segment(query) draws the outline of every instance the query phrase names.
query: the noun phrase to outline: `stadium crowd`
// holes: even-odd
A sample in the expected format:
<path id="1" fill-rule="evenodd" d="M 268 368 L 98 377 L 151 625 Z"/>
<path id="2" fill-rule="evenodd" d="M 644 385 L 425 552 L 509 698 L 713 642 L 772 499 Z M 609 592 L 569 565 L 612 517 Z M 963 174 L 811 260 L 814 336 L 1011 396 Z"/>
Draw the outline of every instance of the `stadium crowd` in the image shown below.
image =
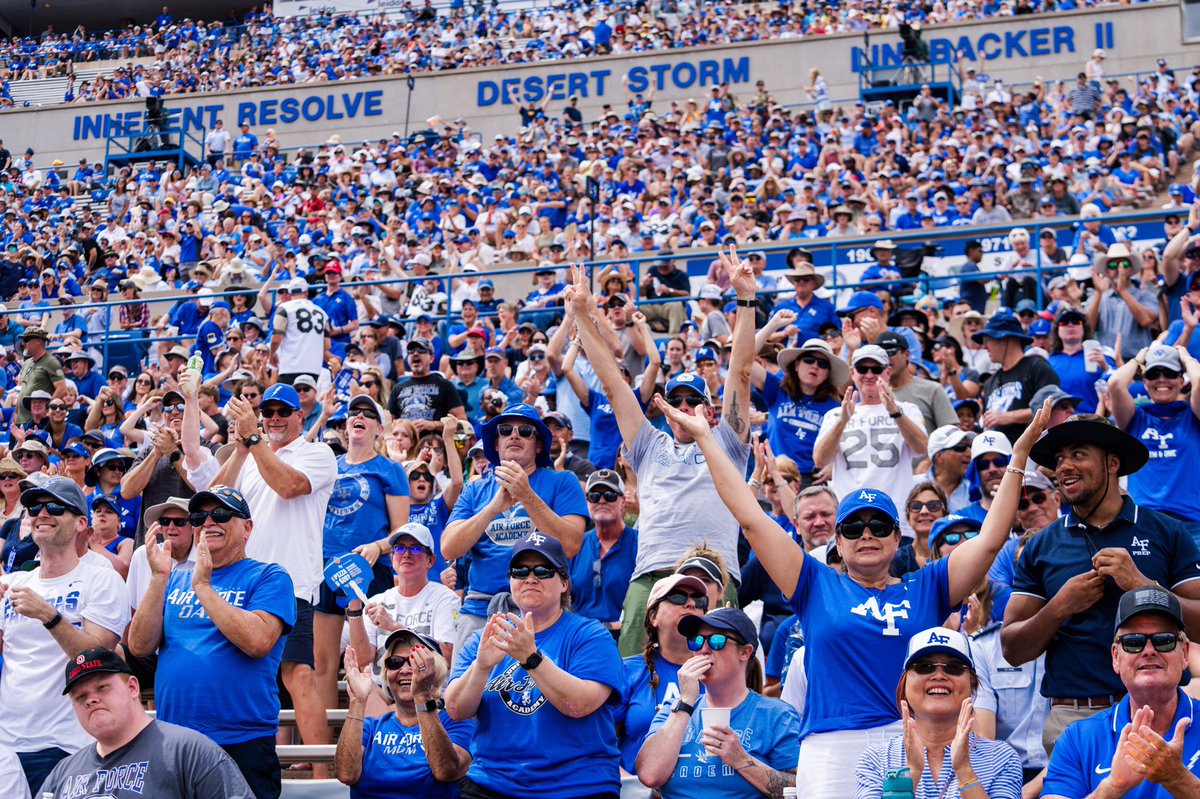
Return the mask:
<path id="1" fill-rule="evenodd" d="M 756 4 L 727 0 L 716 4 L 659 0 L 648 2 L 557 3 L 552 6 L 512 9 L 492 3 L 455 1 L 435 8 L 431 1 L 408 3 L 383 15 L 313 15 L 299 18 L 279 17 L 260 7 L 218 22 L 176 18 L 166 5 L 152 24 L 135 24 L 116 31 L 89 32 L 81 26 L 68 33 L 48 29 L 37 37 L 13 37 L 0 47 L 6 82 L 72 74 L 75 64 L 97 61 L 139 59 L 91 81 L 72 82 L 64 100 L 77 102 L 210 91 L 581 57 L 598 54 L 658 51 L 673 48 L 897 28 L 902 23 L 931 24 L 1068 10 L 1104 4 L 1095 0 L 1002 0 L 901 3 L 863 2 L 831 6 L 819 2 Z"/>
<path id="2" fill-rule="evenodd" d="M 284 159 L 270 131 L 209 132 L 207 162 L 183 174 L 152 164 L 112 174 L 85 161 L 74 171 L 0 148 L 0 298 L 5 456 L 1 459 L 0 778 L 5 796 L 279 796 L 279 713 L 289 704 L 304 743 L 337 743 L 331 773 L 363 799 L 397 793 L 487 799 L 540 793 L 565 799 L 617 796 L 623 770 L 665 797 L 829 797 L 1200 796 L 1192 671 L 1200 667 L 1200 502 L 1188 482 L 1200 445 L 1200 209 L 1191 187 L 1171 181 L 1194 151 L 1195 91 L 1162 61 L 1154 77 L 1128 88 L 1091 69 L 1017 96 L 963 64 L 966 93 L 953 107 L 925 92 L 909 109 L 780 109 L 763 83 L 745 100 L 718 86 L 708 99 L 656 112 L 648 95 L 596 120 L 524 108 L 522 133 L 480 145 L 463 124 L 435 121 L 413 140 L 326 144 Z M 907 282 L 892 233 L 1013 223 L 1001 266 L 984 270 L 978 239 L 945 288 Z M 832 291 L 808 248 L 829 237 L 874 237 L 858 290 Z M 1162 246 L 1133 246 L 1104 222 L 1106 211 L 1155 205 L 1165 189 Z M 1023 220 L 1072 224 L 1073 241 L 1031 240 Z M 677 252 L 712 253 L 712 268 L 697 286 L 675 260 Z M 788 244 L 786 271 L 768 273 L 760 245 Z M 529 290 L 516 279 L 487 274 L 506 265 L 528 266 Z M 603 201 L 592 209 L 581 179 L 600 180 Z M 331 724 L 345 673 L 345 722 Z"/>

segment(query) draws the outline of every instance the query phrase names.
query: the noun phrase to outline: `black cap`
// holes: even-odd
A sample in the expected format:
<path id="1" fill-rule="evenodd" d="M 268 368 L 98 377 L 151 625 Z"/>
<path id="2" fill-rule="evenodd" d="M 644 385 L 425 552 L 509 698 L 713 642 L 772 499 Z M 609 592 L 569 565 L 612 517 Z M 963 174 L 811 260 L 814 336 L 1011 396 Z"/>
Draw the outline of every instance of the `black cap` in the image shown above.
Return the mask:
<path id="1" fill-rule="evenodd" d="M 1185 628 L 1180 601 L 1172 593 L 1160 587 L 1150 586 L 1129 591 L 1123 594 L 1120 600 L 1115 629 L 1119 629 L 1130 621 L 1135 616 L 1148 613 L 1155 613 L 1169 617 L 1180 631 Z"/>
<path id="2" fill-rule="evenodd" d="M 707 625 L 715 629 L 728 631 L 733 633 L 746 643 L 752 645 L 755 650 L 759 650 L 759 639 L 753 622 L 743 611 L 733 608 L 720 608 L 702 616 L 691 615 L 682 617 L 677 626 L 678 631 L 687 638 L 696 635 L 702 625 Z"/>
<path id="3" fill-rule="evenodd" d="M 510 556 L 510 566 L 523 552 L 535 552 L 543 557 L 556 569 L 566 576 L 568 571 L 567 559 L 561 543 L 555 538 L 540 532 L 534 532 L 515 545 Z"/>
<path id="4" fill-rule="evenodd" d="M 893 331 L 886 331 L 879 335 L 875 343 L 886 351 L 894 349 L 907 352 L 909 349 L 909 344 L 904 335 Z"/>
<path id="5" fill-rule="evenodd" d="M 407 629 L 394 630 L 387 638 L 383 648 L 383 652 L 388 652 L 394 644 L 406 641 L 410 643 L 416 642 L 423 645 L 432 652 L 436 654 L 441 654 L 441 644 L 426 634 Z"/>
<path id="6" fill-rule="evenodd" d="M 721 584 L 725 581 L 720 567 L 715 562 L 708 558 L 701 556 L 693 556 L 680 564 L 674 573 L 681 574 L 692 569 L 701 569 L 713 582 Z"/>
<path id="7" fill-rule="evenodd" d="M 113 651 L 105 648 L 98 647 L 85 650 L 67 663 L 65 674 L 65 684 L 62 694 L 66 695 L 73 684 L 93 674 L 133 674 L 129 665 Z"/>

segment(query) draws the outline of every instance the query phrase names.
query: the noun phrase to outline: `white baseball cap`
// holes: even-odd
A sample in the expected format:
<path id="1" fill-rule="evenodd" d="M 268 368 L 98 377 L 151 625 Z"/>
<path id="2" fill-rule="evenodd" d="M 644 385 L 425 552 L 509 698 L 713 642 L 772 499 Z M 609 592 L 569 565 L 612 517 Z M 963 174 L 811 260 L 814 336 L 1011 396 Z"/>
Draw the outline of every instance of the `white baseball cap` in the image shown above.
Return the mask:
<path id="1" fill-rule="evenodd" d="M 971 459 L 974 460 L 985 453 L 995 453 L 1010 457 L 1013 453 L 1012 445 L 1008 439 L 1003 433 L 996 431 L 986 431 L 976 436 L 972 443 L 971 452 Z"/>
<path id="2" fill-rule="evenodd" d="M 971 435 L 970 431 L 965 431 L 955 425 L 945 425 L 934 430 L 928 437 L 927 455 L 931 460 L 937 454 L 956 446 Z"/>
<path id="3" fill-rule="evenodd" d="M 402 536 L 407 535 L 415 539 L 419 543 L 432 551 L 434 548 L 433 538 L 431 532 L 425 525 L 415 522 L 408 522 L 391 533 L 388 539 L 389 546 L 395 546 Z"/>
<path id="4" fill-rule="evenodd" d="M 855 366 L 860 362 L 866 360 L 870 360 L 886 367 L 890 365 L 890 358 L 887 353 L 882 347 L 873 344 L 869 344 L 861 347 L 855 351 L 851 359 L 851 366 Z"/>
<path id="5" fill-rule="evenodd" d="M 910 668 L 915 661 L 927 655 L 940 653 L 950 655 L 964 661 L 973 671 L 975 667 L 969 639 L 960 632 L 942 627 L 934 627 L 920 632 L 910 638 L 904 669 Z"/>

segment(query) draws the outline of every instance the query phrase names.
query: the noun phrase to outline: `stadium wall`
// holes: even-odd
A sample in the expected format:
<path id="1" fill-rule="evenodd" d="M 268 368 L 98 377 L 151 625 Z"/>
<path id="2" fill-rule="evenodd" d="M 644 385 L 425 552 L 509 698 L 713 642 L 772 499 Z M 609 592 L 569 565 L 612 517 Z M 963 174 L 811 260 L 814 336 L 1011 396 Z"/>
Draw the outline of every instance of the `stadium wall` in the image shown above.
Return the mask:
<path id="1" fill-rule="evenodd" d="M 415 77 L 407 128 L 412 133 L 424 128 L 427 117 L 462 118 L 486 137 L 517 130 L 519 105 L 527 99 L 540 104 L 549 93 L 548 114 L 559 116 L 570 94 L 578 94 L 585 119 L 594 118 L 606 102 L 624 114 L 625 97 L 621 79 L 626 74 L 633 92 L 655 89 L 654 108 L 695 97 L 701 104 L 713 85 L 728 81 L 734 94 L 747 99 L 761 78 L 778 101 L 787 104 L 805 103 L 809 67 L 820 67 L 834 100 L 857 98 L 862 35 L 840 35 L 694 48 L 682 50 L 432 73 Z M 1109 75 L 1153 69 L 1156 57 L 1165 56 L 1177 71 L 1200 62 L 1200 45 L 1183 43 L 1180 4 L 1171 1 L 944 26 L 925 31 L 934 62 L 948 63 L 957 49 L 987 74 L 1014 84 L 1074 76 L 1097 46 L 1106 49 Z M 220 117 L 230 129 L 247 120 L 257 133 L 273 127 L 285 147 L 318 144 L 336 133 L 344 141 L 376 140 L 405 129 L 408 89 L 403 75 L 274 89 L 256 89 L 165 98 L 175 120 L 190 129 L 210 127 Z M 136 100 L 18 109 L 0 114 L 0 137 L 11 147 L 34 146 L 41 166 L 58 157 L 71 166 L 81 158 L 103 158 L 106 135 L 141 131 L 145 106 Z M 889 33 L 870 36 L 871 59 L 876 64 L 899 63 L 899 35 Z"/>

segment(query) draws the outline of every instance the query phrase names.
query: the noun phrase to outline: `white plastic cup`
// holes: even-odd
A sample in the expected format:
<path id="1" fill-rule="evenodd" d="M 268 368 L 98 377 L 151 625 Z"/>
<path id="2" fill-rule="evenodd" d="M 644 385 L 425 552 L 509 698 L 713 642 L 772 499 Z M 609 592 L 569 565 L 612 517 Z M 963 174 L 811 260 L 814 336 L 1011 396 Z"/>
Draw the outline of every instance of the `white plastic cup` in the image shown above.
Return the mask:
<path id="1" fill-rule="evenodd" d="M 702 710 L 702 718 L 705 731 L 720 726 L 729 727 L 731 716 L 731 708 L 718 708 L 704 707 Z"/>
<path id="2" fill-rule="evenodd" d="M 1095 340 L 1085 340 L 1082 345 L 1085 359 L 1085 368 L 1087 373 L 1095 373 L 1099 371 L 1099 365 L 1092 360 L 1092 353 L 1101 350 L 1101 344 Z"/>

